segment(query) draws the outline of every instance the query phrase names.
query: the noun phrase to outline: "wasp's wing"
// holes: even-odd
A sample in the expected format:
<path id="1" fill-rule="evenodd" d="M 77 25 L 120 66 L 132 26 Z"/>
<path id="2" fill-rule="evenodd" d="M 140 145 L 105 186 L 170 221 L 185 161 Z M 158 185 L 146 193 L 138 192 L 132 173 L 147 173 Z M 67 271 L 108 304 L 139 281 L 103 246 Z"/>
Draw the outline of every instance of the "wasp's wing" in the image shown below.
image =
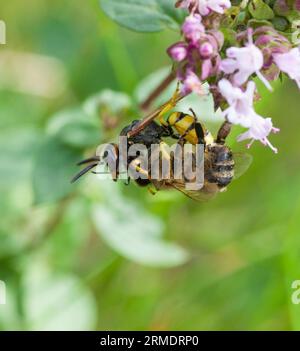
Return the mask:
<path id="1" fill-rule="evenodd" d="M 249 168 L 253 160 L 253 159 L 252 155 L 245 153 L 234 153 L 233 156 L 235 164 L 234 169 L 234 179 L 237 179 L 245 173 Z"/>
<path id="2" fill-rule="evenodd" d="M 177 88 L 172 98 L 158 108 L 153 112 L 141 120 L 127 135 L 129 138 L 134 136 L 138 134 L 156 118 L 162 113 L 165 113 L 174 108 L 177 102 L 181 100 L 184 96 L 183 96 L 179 93 L 179 89 Z"/>

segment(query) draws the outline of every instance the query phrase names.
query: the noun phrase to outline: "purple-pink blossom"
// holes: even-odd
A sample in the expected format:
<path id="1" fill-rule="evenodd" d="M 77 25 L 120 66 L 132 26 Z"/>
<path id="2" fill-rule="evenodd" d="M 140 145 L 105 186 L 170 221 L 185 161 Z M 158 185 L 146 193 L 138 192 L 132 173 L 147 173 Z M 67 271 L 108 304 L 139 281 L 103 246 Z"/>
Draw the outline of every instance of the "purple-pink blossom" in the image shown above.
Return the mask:
<path id="1" fill-rule="evenodd" d="M 182 8 L 186 8 L 190 10 L 192 14 L 193 13 L 198 12 L 203 16 L 209 15 L 211 12 L 215 12 L 220 14 L 224 14 L 225 10 L 231 7 L 231 3 L 230 0 L 182 0 L 177 2 L 178 6 Z"/>
<path id="2" fill-rule="evenodd" d="M 279 78 L 280 70 L 276 64 L 275 64 L 273 55 L 275 54 L 288 52 L 291 48 L 291 43 L 282 35 L 277 32 L 274 28 L 267 26 L 263 26 L 254 30 L 253 35 L 255 39 L 255 44 L 261 51 L 263 55 L 264 61 L 263 67 L 261 72 L 270 82 Z"/>
<path id="3" fill-rule="evenodd" d="M 195 43 L 200 39 L 202 35 L 205 31 L 205 29 L 201 21 L 202 19 L 200 15 L 196 14 L 192 14 L 186 18 L 182 26 L 182 32 L 187 40 L 190 40 Z"/>
<path id="4" fill-rule="evenodd" d="M 207 15 L 212 11 L 213 11 L 217 13 L 222 14 L 226 11 L 225 10 L 230 8 L 231 6 L 231 2 L 228 0 L 200 0 L 199 3 L 198 7 L 199 9 L 199 13 L 203 15 Z"/>
<path id="5" fill-rule="evenodd" d="M 190 94 L 188 93 L 194 92 L 199 95 L 203 95 L 204 92 L 201 80 L 198 77 L 192 70 L 187 70 L 186 76 L 185 77 L 183 81 L 182 92 L 185 95 Z"/>
<path id="6" fill-rule="evenodd" d="M 177 43 L 176 43 L 170 47 L 169 47 L 167 51 L 169 55 L 174 61 L 179 62 L 184 60 L 187 56 L 188 52 L 187 45 L 183 42 L 179 42 Z"/>
<path id="7" fill-rule="evenodd" d="M 233 75 L 232 78 L 234 85 L 240 86 L 247 82 L 250 76 L 254 73 L 259 77 L 269 90 L 273 90 L 270 84 L 260 71 L 263 67 L 264 61 L 263 55 L 260 49 L 253 44 L 252 36 L 249 30 L 248 43 L 243 47 L 230 47 L 226 51 L 227 58 L 221 61 L 220 68 L 224 73 Z"/>
<path id="8" fill-rule="evenodd" d="M 256 87 L 253 81 L 248 82 L 246 91 L 244 91 L 240 88 L 233 86 L 231 82 L 223 78 L 218 85 L 219 91 L 226 100 L 229 106 L 226 110 L 223 111 L 224 116 L 231 124 L 240 125 L 243 127 L 248 128 L 248 131 L 240 135 L 237 140 L 240 141 L 247 139 L 251 139 L 251 141 L 248 145 L 249 148 L 255 140 L 261 141 L 264 145 L 268 145 L 277 154 L 277 149 L 271 144 L 267 137 L 272 132 L 277 132 L 280 130 L 274 128 L 270 118 L 264 118 L 256 113 L 253 107 L 254 94 Z"/>
<path id="9" fill-rule="evenodd" d="M 204 42 L 204 43 L 200 45 L 199 50 L 200 56 L 205 59 L 208 58 L 210 58 L 214 51 L 214 48 L 212 44 L 208 42 Z"/>
<path id="10" fill-rule="evenodd" d="M 248 83 L 246 91 L 242 91 L 242 89 L 238 87 L 233 86 L 231 82 L 226 79 L 222 79 L 218 84 L 219 90 L 222 95 L 226 100 L 229 106 L 223 113 L 229 122 L 233 124 L 240 125 L 246 128 L 250 127 L 252 122 L 253 108 L 253 103 L 255 88 L 255 83 L 252 81 Z"/>
<path id="11" fill-rule="evenodd" d="M 264 118 L 259 115 L 255 113 L 252 118 L 253 118 L 253 122 L 248 130 L 237 137 L 237 141 L 241 141 L 249 139 L 251 140 L 247 146 L 249 149 L 255 140 L 259 140 L 263 145 L 268 146 L 275 152 L 273 153 L 278 153 L 278 149 L 272 145 L 268 138 L 268 136 L 272 131 L 272 133 L 276 133 L 280 131 L 278 128 L 273 127 L 273 124 L 271 118 Z"/>
<path id="12" fill-rule="evenodd" d="M 178 79 L 184 84 L 184 91 L 189 92 L 194 91 L 198 94 L 202 92 L 200 88 L 202 81 L 218 74 L 221 60 L 219 52 L 222 47 L 224 40 L 223 34 L 219 31 L 212 29 L 206 31 L 204 26 L 201 21 L 202 19 L 199 14 L 191 14 L 186 18 L 182 27 L 182 31 L 185 41 L 176 43 L 169 47 L 167 51 L 170 56 L 176 65 L 177 75 Z"/>
<path id="13" fill-rule="evenodd" d="M 279 69 L 288 75 L 291 79 L 295 80 L 300 90 L 300 48 L 294 48 L 289 51 L 290 52 L 273 54 L 273 57 L 276 64 L 279 68 Z"/>

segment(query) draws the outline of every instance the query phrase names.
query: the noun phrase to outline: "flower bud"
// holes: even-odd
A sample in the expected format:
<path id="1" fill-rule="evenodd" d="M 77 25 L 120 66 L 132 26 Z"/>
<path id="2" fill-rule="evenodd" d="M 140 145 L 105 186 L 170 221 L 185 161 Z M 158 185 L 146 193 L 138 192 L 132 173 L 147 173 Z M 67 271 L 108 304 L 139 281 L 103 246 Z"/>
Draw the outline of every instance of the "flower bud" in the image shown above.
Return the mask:
<path id="1" fill-rule="evenodd" d="M 202 44 L 199 49 L 199 54 L 200 52 L 201 57 L 205 59 L 210 58 L 213 53 L 214 49 L 212 45 L 208 42 L 206 42 Z"/>
<path id="2" fill-rule="evenodd" d="M 167 51 L 169 56 L 175 61 L 179 62 L 184 60 L 187 56 L 187 51 L 186 44 L 182 42 L 179 42 L 169 47 Z"/>
<path id="3" fill-rule="evenodd" d="M 187 17 L 182 27 L 182 31 L 186 39 L 190 40 L 193 42 L 197 42 L 205 31 L 205 29 L 202 23 L 201 22 L 201 16 L 197 14 L 195 14 Z"/>

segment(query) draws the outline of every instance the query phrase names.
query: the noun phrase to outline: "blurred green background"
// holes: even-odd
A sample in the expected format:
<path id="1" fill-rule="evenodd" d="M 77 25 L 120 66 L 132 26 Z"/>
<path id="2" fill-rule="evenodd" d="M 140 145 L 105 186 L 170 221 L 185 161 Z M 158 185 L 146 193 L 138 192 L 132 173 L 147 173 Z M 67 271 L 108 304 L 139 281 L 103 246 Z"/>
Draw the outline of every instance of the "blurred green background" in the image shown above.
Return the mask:
<path id="1" fill-rule="evenodd" d="M 254 161 L 249 171 L 214 201 L 198 204 L 175 192 L 159 193 L 154 196 L 133 184 L 127 187 L 123 183 L 100 182 L 91 174 L 72 187 L 68 181 L 77 170 L 75 163 L 83 157 L 92 154 L 99 143 L 116 140 L 119 131 L 130 120 L 138 117 L 137 103 L 165 73 L 170 62 L 164 50 L 180 37 L 174 30 L 153 34 L 137 34 L 117 26 L 102 13 L 97 1 L 63 0 L 12 0 L 1 3 L 1 18 L 7 24 L 7 44 L 0 47 L 0 190 L 1 227 L 0 232 L 0 279 L 7 284 L 7 305 L 0 305 L 0 330 L 93 330 L 97 329 L 130 330 L 225 330 L 300 329 L 300 306 L 291 303 L 292 282 L 300 278 L 300 212 L 299 117 L 300 99 L 296 85 L 288 81 L 278 82 L 272 95 L 261 86 L 262 100 L 257 104 L 258 113 L 271 117 L 281 133 L 270 138 L 279 149 L 278 156 L 257 143 L 251 149 Z M 235 129 L 230 139 L 233 150 L 243 150 L 245 145 L 238 145 L 233 141 L 240 130 Z M 209 116 L 210 102 L 202 102 L 203 114 Z M 213 131 L 221 123 L 209 123 Z M 141 85 L 137 84 L 158 70 Z"/>

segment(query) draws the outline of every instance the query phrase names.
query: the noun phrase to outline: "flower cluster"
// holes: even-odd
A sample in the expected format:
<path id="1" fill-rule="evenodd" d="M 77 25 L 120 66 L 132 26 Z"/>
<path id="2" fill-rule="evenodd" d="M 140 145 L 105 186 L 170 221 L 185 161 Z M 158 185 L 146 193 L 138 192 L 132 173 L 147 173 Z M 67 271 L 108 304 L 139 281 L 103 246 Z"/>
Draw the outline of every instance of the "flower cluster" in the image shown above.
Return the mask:
<path id="1" fill-rule="evenodd" d="M 239 5 L 233 7 L 229 0 L 178 0 L 175 6 L 187 9 L 189 13 L 182 26 L 182 32 L 183 40 L 172 45 L 168 50 L 168 54 L 173 60 L 178 79 L 182 82 L 182 90 L 184 95 L 194 91 L 199 95 L 203 94 L 203 82 L 207 81 L 210 85 L 215 101 L 215 108 L 222 108 L 224 117 L 231 123 L 249 129 L 238 137 L 238 141 L 250 139 L 249 148 L 255 139 L 270 147 L 273 151 L 277 152 L 268 139 L 269 134 L 280 131 L 273 126 L 271 118 L 264 118 L 255 112 L 253 105 L 258 96 L 253 78 L 257 77 L 272 92 L 271 81 L 276 80 L 283 73 L 296 82 L 300 89 L 300 48 L 296 46 L 289 40 L 293 24 L 288 22 L 296 17 L 300 18 L 300 10 L 299 1 L 278 0 L 273 2 L 273 8 L 265 3 L 264 10 L 259 12 L 261 8 L 251 7 L 251 2 L 242 1 Z M 272 13 L 275 19 L 279 18 L 282 22 L 269 22 L 260 17 L 267 13 L 265 5 L 269 8 L 268 17 Z M 281 24 L 280 31 L 275 27 Z M 255 20 L 259 15 L 261 22 Z M 276 17 L 277 13 L 281 17 Z"/>

